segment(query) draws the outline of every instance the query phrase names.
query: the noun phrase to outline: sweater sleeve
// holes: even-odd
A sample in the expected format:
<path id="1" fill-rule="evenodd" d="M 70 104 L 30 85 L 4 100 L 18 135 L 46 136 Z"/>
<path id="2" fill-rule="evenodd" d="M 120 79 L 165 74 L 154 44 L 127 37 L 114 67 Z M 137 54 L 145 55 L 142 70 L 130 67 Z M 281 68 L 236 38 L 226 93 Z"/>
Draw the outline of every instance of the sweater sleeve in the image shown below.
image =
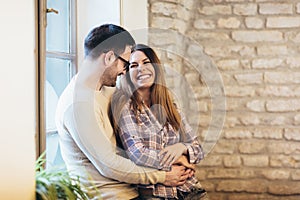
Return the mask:
<path id="1" fill-rule="evenodd" d="M 132 161 L 121 156 L 116 153 L 116 147 L 104 133 L 102 128 L 98 126 L 94 113 L 93 106 L 86 102 L 77 102 L 65 113 L 64 120 L 65 125 L 76 144 L 85 155 L 93 164 L 95 167 L 103 176 L 123 182 L 135 184 L 149 184 L 164 183 L 166 172 L 144 167 L 137 166 Z"/>

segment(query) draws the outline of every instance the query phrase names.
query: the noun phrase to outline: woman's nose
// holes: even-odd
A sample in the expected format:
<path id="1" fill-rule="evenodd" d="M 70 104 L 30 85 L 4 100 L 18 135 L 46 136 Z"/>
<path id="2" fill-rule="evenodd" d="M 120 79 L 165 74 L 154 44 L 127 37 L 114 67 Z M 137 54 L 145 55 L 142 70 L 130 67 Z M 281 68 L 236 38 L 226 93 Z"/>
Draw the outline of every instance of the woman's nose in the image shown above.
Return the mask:
<path id="1" fill-rule="evenodd" d="M 139 64 L 137 68 L 140 72 L 141 71 L 145 69 L 144 68 L 143 64 Z"/>

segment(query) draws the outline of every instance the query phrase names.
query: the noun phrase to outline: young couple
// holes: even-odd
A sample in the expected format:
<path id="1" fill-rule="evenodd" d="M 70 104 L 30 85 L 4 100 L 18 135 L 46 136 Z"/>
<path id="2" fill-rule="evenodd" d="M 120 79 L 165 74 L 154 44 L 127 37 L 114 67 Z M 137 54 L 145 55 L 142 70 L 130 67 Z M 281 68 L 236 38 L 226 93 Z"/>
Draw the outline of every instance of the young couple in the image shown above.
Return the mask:
<path id="1" fill-rule="evenodd" d="M 74 77 L 61 96 L 57 107 L 56 122 L 60 139 L 61 152 L 67 168 L 72 174 L 80 177 L 83 183 L 97 189 L 101 194 L 94 190 L 95 199 L 119 199 L 123 200 L 136 199 L 200 199 L 206 194 L 197 180 L 194 176 L 194 164 L 198 163 L 203 157 L 203 152 L 195 134 L 191 130 L 184 117 L 179 111 L 166 87 L 163 69 L 158 58 L 153 49 L 145 45 L 137 44 L 129 33 L 121 27 L 111 24 L 106 24 L 95 28 L 89 33 L 85 40 L 85 60 L 78 74 Z M 125 151 L 126 155 L 120 156 L 116 144 Z M 119 86 L 115 91 L 116 79 L 121 74 Z M 127 155 L 130 159 L 123 157 Z"/>

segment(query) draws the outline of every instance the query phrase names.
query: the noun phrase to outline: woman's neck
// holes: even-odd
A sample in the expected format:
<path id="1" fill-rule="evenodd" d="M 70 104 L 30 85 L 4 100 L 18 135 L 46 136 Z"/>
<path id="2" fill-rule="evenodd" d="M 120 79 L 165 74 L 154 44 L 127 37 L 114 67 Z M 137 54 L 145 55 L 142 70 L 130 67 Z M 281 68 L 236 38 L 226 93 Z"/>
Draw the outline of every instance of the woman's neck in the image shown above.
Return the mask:
<path id="1" fill-rule="evenodd" d="M 140 97 L 142 102 L 149 107 L 150 107 L 151 102 L 150 95 L 151 91 L 150 93 L 150 88 L 141 88 L 137 90 L 138 93 Z"/>

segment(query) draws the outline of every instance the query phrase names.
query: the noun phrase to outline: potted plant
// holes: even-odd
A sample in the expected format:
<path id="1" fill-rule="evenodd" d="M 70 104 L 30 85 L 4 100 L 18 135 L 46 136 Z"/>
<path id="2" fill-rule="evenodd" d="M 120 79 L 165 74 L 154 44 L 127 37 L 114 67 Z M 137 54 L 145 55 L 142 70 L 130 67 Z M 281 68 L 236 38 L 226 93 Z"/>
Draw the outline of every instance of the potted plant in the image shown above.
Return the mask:
<path id="1" fill-rule="evenodd" d="M 44 158 L 45 154 L 44 152 L 37 160 L 35 169 L 36 173 L 36 200 L 89 200 L 88 189 L 80 184 L 79 177 L 75 178 L 69 175 L 68 171 L 61 168 L 57 168 L 45 169 L 44 166 L 46 159 Z"/>

